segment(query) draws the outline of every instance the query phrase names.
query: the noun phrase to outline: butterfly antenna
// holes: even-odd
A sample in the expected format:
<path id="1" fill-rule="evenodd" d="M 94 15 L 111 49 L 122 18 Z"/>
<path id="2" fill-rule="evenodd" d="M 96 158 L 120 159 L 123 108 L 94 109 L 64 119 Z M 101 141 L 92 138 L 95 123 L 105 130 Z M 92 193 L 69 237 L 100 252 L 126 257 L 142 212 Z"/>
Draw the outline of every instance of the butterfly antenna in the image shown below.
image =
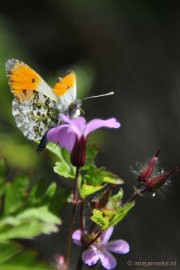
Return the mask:
<path id="1" fill-rule="evenodd" d="M 82 100 L 84 100 L 96 98 L 107 96 L 114 95 L 114 92 L 110 92 L 108 93 L 99 95 L 87 97 Z"/>

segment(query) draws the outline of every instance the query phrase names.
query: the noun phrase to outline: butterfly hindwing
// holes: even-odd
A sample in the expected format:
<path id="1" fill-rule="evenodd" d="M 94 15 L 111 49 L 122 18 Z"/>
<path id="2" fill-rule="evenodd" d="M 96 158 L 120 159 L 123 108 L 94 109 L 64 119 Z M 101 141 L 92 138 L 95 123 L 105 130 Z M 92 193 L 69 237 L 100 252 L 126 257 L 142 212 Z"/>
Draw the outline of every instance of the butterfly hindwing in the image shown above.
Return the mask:
<path id="1" fill-rule="evenodd" d="M 41 139 L 48 129 L 52 127 L 58 123 L 58 117 L 59 113 L 56 107 L 56 103 L 52 100 L 42 94 L 37 92 L 33 97 L 32 99 L 22 104 L 17 98 L 14 99 L 12 105 L 12 113 L 15 119 L 16 123 L 19 128 L 28 139 L 37 141 Z"/>
<path id="2" fill-rule="evenodd" d="M 58 121 L 58 113 L 57 107 L 58 97 L 53 91 L 39 75 L 32 69 L 29 66 L 18 60 L 11 59 L 6 62 L 6 69 L 9 83 L 11 90 L 15 97 L 12 104 L 12 112 L 15 118 L 16 123 L 19 128 L 28 139 L 33 140 L 40 140 L 49 128 L 55 125 Z"/>

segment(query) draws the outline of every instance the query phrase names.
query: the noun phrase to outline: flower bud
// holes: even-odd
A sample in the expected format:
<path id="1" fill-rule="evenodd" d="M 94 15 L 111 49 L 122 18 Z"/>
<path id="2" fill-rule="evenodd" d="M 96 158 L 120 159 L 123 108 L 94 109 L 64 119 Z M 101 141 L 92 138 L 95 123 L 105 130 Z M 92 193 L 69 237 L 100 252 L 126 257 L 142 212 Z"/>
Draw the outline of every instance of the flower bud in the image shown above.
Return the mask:
<path id="1" fill-rule="evenodd" d="M 148 190 L 153 192 L 154 191 L 155 191 L 164 185 L 169 178 L 174 172 L 178 172 L 180 168 L 176 167 L 171 171 L 169 172 L 165 172 L 160 175 L 157 176 L 152 178 L 148 179 L 145 184 L 147 189 Z"/>
<path id="2" fill-rule="evenodd" d="M 158 160 L 158 156 L 160 152 L 160 150 L 159 148 L 155 156 L 154 155 L 148 164 L 142 171 L 139 175 L 138 177 L 138 181 L 141 182 L 146 182 L 151 176 L 154 170 Z"/>
<path id="3" fill-rule="evenodd" d="M 71 161 L 72 165 L 77 167 L 81 167 L 85 165 L 86 157 L 86 138 L 85 140 L 84 136 L 79 137 L 81 138 L 76 137 L 76 140 L 73 148 L 71 154 Z"/>

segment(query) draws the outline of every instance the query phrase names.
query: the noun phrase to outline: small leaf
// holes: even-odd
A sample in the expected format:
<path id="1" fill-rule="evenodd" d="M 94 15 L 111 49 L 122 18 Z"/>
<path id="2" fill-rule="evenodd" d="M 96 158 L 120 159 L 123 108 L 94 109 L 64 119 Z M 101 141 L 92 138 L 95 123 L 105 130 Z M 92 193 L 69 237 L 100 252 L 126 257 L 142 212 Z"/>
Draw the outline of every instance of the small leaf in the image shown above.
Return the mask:
<path id="1" fill-rule="evenodd" d="M 91 220 L 95 222 L 102 230 L 106 230 L 107 229 L 109 224 L 108 220 L 109 219 L 103 216 L 103 212 L 102 211 L 97 209 L 93 209 L 93 215 L 91 216 Z"/>
<path id="2" fill-rule="evenodd" d="M 89 185 L 85 183 L 84 183 L 81 188 L 80 193 L 82 198 L 84 198 L 88 196 L 89 195 L 93 194 L 98 191 L 104 188 L 105 186 L 106 185 L 95 186 L 95 187 L 91 185 Z"/>
<path id="3" fill-rule="evenodd" d="M 114 226 L 116 225 L 124 218 L 134 205 L 136 203 L 132 202 L 128 204 L 127 204 L 121 208 L 117 210 L 117 213 L 113 216 L 112 217 L 110 220 L 110 226 Z"/>
<path id="4" fill-rule="evenodd" d="M 73 168 L 68 164 L 64 162 L 56 162 L 55 166 L 54 167 L 54 172 L 55 172 L 61 176 L 66 177 L 64 178 L 69 178 L 74 179 L 75 175 Z"/>
<path id="5" fill-rule="evenodd" d="M 123 196 L 123 192 L 124 194 L 122 187 L 118 192 L 118 193 L 110 197 L 109 201 L 109 205 L 114 208 L 118 207 L 122 204 L 121 203 Z"/>
<path id="6" fill-rule="evenodd" d="M 59 146 L 59 145 L 54 144 L 50 142 L 49 142 L 46 147 L 46 149 L 47 149 L 54 154 L 61 160 L 62 160 L 62 150 Z"/>
<path id="7" fill-rule="evenodd" d="M 134 202 L 127 204 L 123 206 L 120 205 L 120 203 L 119 199 L 122 195 L 120 191 L 119 193 L 111 197 L 106 207 L 105 207 L 100 210 L 95 209 L 93 210 L 93 214 L 91 218 L 97 225 L 99 225 L 102 230 L 105 230 L 111 226 L 114 226 L 118 224 L 127 214 L 134 205 Z"/>

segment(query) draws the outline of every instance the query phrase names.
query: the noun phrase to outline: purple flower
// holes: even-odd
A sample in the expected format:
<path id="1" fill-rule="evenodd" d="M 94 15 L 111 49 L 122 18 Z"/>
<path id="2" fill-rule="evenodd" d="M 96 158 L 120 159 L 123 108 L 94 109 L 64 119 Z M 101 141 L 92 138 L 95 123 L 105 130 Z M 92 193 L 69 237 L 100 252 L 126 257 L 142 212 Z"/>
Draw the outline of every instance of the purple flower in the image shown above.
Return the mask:
<path id="1" fill-rule="evenodd" d="M 86 156 L 86 143 L 88 135 L 94 131 L 100 128 L 106 127 L 107 128 L 118 128 L 120 127 L 120 123 L 115 120 L 117 119 L 113 118 L 107 119 L 108 120 L 95 119 L 87 123 L 86 122 L 85 118 L 81 117 L 79 117 L 71 119 L 65 115 L 61 115 L 62 120 L 63 124 L 62 124 L 57 127 L 50 129 L 47 134 L 47 139 L 52 142 L 56 144 L 58 143 L 60 146 L 66 148 L 70 153 L 71 151 L 71 163 L 75 166 L 80 167 L 84 165 L 85 164 Z"/>
<path id="2" fill-rule="evenodd" d="M 95 265 L 99 260 L 104 268 L 109 270 L 115 268 L 117 264 L 115 257 L 109 252 L 116 252 L 114 253 L 124 254 L 128 253 L 130 249 L 129 245 L 126 241 L 122 240 L 118 240 L 108 241 L 110 238 L 113 232 L 114 228 L 110 226 L 110 228 L 103 232 L 99 239 L 90 246 L 87 250 L 83 251 L 82 256 L 82 261 L 89 266 Z M 74 243 L 78 245 L 82 245 L 81 240 L 81 230 L 76 230 L 73 234 L 72 236 Z"/>

